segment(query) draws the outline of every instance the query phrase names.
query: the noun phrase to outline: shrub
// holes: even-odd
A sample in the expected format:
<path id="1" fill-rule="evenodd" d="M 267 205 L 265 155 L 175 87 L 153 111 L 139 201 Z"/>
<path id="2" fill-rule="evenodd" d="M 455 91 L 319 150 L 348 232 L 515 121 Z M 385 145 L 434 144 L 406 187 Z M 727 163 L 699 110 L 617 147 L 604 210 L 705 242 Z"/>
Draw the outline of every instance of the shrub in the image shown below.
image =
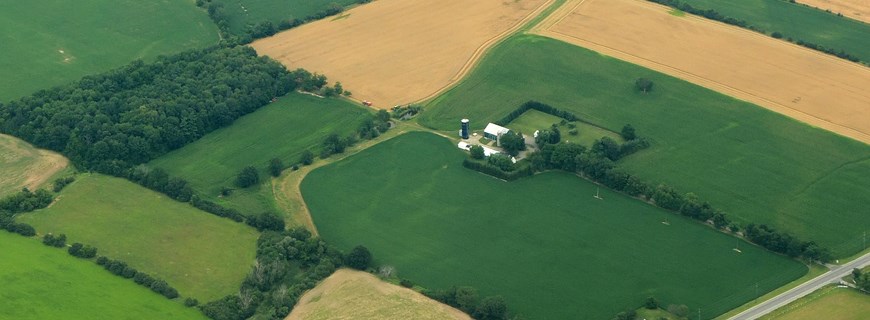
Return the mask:
<path id="1" fill-rule="evenodd" d="M 304 150 L 300 156 L 300 160 L 299 162 L 303 165 L 309 165 L 313 163 L 314 159 L 314 155 L 311 151 L 307 150 Z"/>
<path id="2" fill-rule="evenodd" d="M 268 168 L 270 173 L 273 177 L 277 177 L 280 176 L 281 172 L 284 170 L 285 166 L 282 160 L 277 158 L 274 158 L 270 160 L 269 166 Z"/>
<path id="3" fill-rule="evenodd" d="M 258 184 L 260 181 L 259 174 L 256 169 L 252 166 L 247 166 L 238 174 L 235 182 L 237 186 L 241 188 L 246 188 Z"/>
<path id="4" fill-rule="evenodd" d="M 470 154 L 471 158 L 480 160 L 485 158 L 485 153 L 483 147 L 478 145 L 475 145 L 470 148 Z"/>
<path id="5" fill-rule="evenodd" d="M 412 281 L 407 279 L 401 279 L 400 281 L 400 285 L 403 287 L 408 288 L 412 288 L 414 285 Z"/>
<path id="6" fill-rule="evenodd" d="M 355 246 L 347 256 L 345 260 L 345 264 L 350 267 L 359 270 L 366 270 L 370 265 L 372 258 L 372 256 L 368 249 L 363 246 Z"/>
<path id="7" fill-rule="evenodd" d="M 48 233 L 50 234 L 46 234 L 43 238 L 43 243 L 46 245 L 56 247 L 62 247 L 66 246 L 66 235 L 64 234 L 60 234 L 56 236 L 52 234 Z"/>
<path id="8" fill-rule="evenodd" d="M 184 305 L 188 307 L 193 307 L 198 305 L 199 303 L 200 302 L 196 299 L 192 298 L 186 298 L 184 302 Z"/>

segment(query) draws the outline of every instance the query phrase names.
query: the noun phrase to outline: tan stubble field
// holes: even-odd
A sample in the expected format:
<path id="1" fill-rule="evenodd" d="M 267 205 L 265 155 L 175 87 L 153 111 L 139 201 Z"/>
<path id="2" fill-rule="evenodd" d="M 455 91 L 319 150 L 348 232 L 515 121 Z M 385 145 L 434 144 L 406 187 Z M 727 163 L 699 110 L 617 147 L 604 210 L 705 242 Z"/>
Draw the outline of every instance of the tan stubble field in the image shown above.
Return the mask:
<path id="1" fill-rule="evenodd" d="M 868 23 L 870 23 L 870 0 L 798 0 L 797 2 L 818 8 L 824 10 L 830 10 L 835 13 L 840 13 L 845 16 L 850 18 Z"/>
<path id="2" fill-rule="evenodd" d="M 365 272 L 345 269 L 340 269 L 326 279 L 313 289 L 303 295 L 286 320 L 321 320 L 364 319 L 397 320 L 411 319 L 420 320 L 471 320 L 469 316 L 458 310 L 428 298 L 415 291 L 382 281 L 373 275 Z"/>
<path id="3" fill-rule="evenodd" d="M 870 68 L 866 67 L 749 31 L 691 15 L 679 16 L 669 14 L 670 8 L 639 0 L 569 0 L 565 5 L 535 28 L 536 33 L 585 47 L 607 55 L 671 75 L 743 100 L 748 101 L 798 120 L 870 144 Z"/>
<path id="4" fill-rule="evenodd" d="M 25 187 L 31 190 L 35 190 L 47 182 L 53 175 L 66 168 L 69 164 L 68 159 L 54 152 L 38 149 L 21 140 L 8 135 L 0 134 L 0 197 L 20 190 Z"/>
<path id="5" fill-rule="evenodd" d="M 354 99 L 372 101 L 375 107 L 385 109 L 401 104 L 417 102 L 431 98 L 459 80 L 486 50 L 544 9 L 552 0 L 482 0 L 474 1 L 452 0 L 379 0 L 350 10 L 335 18 L 327 18 L 280 33 L 272 37 L 256 41 L 252 45 L 260 54 L 269 56 L 283 63 L 290 69 L 301 68 L 326 75 L 332 81 L 340 81 L 345 89 L 352 91 Z"/>

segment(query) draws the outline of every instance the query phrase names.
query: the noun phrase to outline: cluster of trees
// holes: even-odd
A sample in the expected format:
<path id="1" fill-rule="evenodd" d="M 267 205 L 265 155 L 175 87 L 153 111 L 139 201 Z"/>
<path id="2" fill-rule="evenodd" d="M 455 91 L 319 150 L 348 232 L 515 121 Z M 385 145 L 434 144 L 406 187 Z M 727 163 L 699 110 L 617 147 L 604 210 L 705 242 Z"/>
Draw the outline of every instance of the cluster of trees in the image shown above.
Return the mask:
<path id="1" fill-rule="evenodd" d="M 19 234 L 26 237 L 31 237 L 37 234 L 34 228 L 29 224 L 21 223 L 16 223 L 14 219 L 13 214 L 9 212 L 0 210 L 0 229 L 6 230 L 10 232 Z"/>
<path id="2" fill-rule="evenodd" d="M 385 110 L 379 110 L 374 116 L 366 118 L 360 125 L 357 130 L 360 139 L 369 140 L 373 139 L 390 129 L 390 124 L 391 114 Z"/>
<path id="3" fill-rule="evenodd" d="M 790 257 L 803 257 L 813 261 L 817 261 L 826 262 L 831 260 L 832 258 L 828 250 L 819 246 L 815 242 L 809 241 L 802 241 L 787 233 L 777 231 L 763 224 L 759 225 L 749 224 L 745 227 L 744 234 L 747 239 L 772 251 L 784 254 Z"/>
<path id="4" fill-rule="evenodd" d="M 862 272 L 862 269 L 855 268 L 852 272 L 853 280 L 856 286 L 861 290 L 866 292 L 870 292 L 870 274 Z"/>
<path id="5" fill-rule="evenodd" d="M 517 156 L 520 151 L 526 150 L 526 146 L 524 137 L 521 133 L 511 130 L 500 136 L 498 140 L 499 146 L 503 148 L 510 156 Z"/>
<path id="6" fill-rule="evenodd" d="M 203 199 L 196 195 L 191 197 L 190 202 L 192 206 L 199 209 L 217 216 L 227 218 L 237 222 L 242 222 L 245 220 L 245 216 L 241 214 L 238 210 L 233 209 L 224 207 L 216 203 Z"/>
<path id="7" fill-rule="evenodd" d="M 169 299 L 174 299 L 179 296 L 178 291 L 167 283 L 166 281 L 156 278 L 146 273 L 141 272 L 121 261 L 117 260 L 113 260 L 103 256 L 100 256 L 95 262 L 111 273 L 127 279 L 133 279 L 134 282 L 164 296 Z"/>
<path id="8" fill-rule="evenodd" d="M 418 105 L 407 105 L 405 106 L 394 106 L 391 110 L 391 116 L 396 119 L 400 119 L 405 120 L 417 115 L 423 110 L 422 106 Z"/>
<path id="9" fill-rule="evenodd" d="M 246 166 L 238 173 L 235 181 L 235 185 L 241 188 L 247 188 L 254 185 L 259 184 L 260 180 L 259 174 L 256 168 L 252 166 Z"/>
<path id="10" fill-rule="evenodd" d="M 55 193 L 59 192 L 64 188 L 71 183 L 75 181 L 75 177 L 73 176 L 69 176 L 67 177 L 59 178 L 54 181 L 53 184 L 53 190 Z"/>
<path id="11" fill-rule="evenodd" d="M 248 47 L 221 48 L 213 47 L 159 58 L 151 64 L 136 61 L 127 66 L 98 75 L 89 76 L 69 85 L 39 91 L 28 97 L 0 105 L 0 131 L 19 137 L 39 147 L 61 152 L 67 156 L 80 168 L 118 175 L 128 168 L 148 161 L 191 142 L 214 130 L 230 124 L 236 119 L 311 81 L 309 72 L 298 71 L 289 72 L 282 65 L 266 57 L 258 57 L 255 51 Z"/>
<path id="12" fill-rule="evenodd" d="M 196 5 L 207 10 L 209 16 L 218 27 L 225 41 L 234 44 L 246 44 L 251 42 L 256 39 L 271 36 L 278 32 L 296 27 L 302 24 L 338 14 L 344 11 L 344 7 L 336 3 L 332 3 L 323 9 L 302 19 L 294 18 L 285 19 L 276 25 L 270 21 L 264 21 L 248 26 L 242 34 L 235 34 L 230 30 L 229 23 L 229 17 L 225 10 L 224 5 L 218 0 L 197 0 Z M 367 3 L 372 0 L 357 0 L 356 3 Z"/>
<path id="13" fill-rule="evenodd" d="M 503 180 L 510 181 L 516 180 L 520 178 L 530 176 L 534 173 L 531 167 L 527 165 L 516 168 L 509 158 L 505 156 L 494 155 L 485 160 L 481 161 L 472 159 L 465 159 L 463 162 L 463 166 L 469 169 L 477 171 Z M 506 162 L 501 159 L 506 159 Z M 507 168 L 508 170 L 502 169 Z"/>
<path id="14" fill-rule="evenodd" d="M 304 292 L 314 287 L 318 282 L 331 274 L 340 266 L 346 265 L 359 269 L 367 269 L 371 261 L 371 253 L 363 247 L 357 247 L 347 256 L 318 238 L 312 237 L 311 233 L 302 227 L 279 232 L 267 231 L 260 236 L 257 243 L 257 258 L 253 268 L 243 282 L 239 293 L 199 306 L 203 313 L 211 319 L 220 320 L 237 320 L 246 319 L 256 314 L 259 318 L 274 319 L 282 319 L 287 316 Z"/>
<path id="15" fill-rule="evenodd" d="M 175 177 L 170 177 L 166 171 L 160 168 L 150 168 L 143 166 L 139 166 L 121 172 L 120 176 L 149 189 L 165 194 L 171 198 L 183 202 L 187 202 L 191 200 L 194 194 L 193 190 L 189 183 L 183 179 Z"/>
<path id="16" fill-rule="evenodd" d="M 39 189 L 35 192 L 31 192 L 29 189 L 25 188 L 21 191 L 8 196 L 0 200 L 0 211 L 4 211 L 13 214 L 33 211 L 33 210 L 45 208 L 53 201 L 53 194 L 47 190 Z"/>
<path id="17" fill-rule="evenodd" d="M 476 289 L 472 287 L 466 286 L 454 287 L 444 290 L 424 290 L 422 293 L 428 297 L 461 310 L 470 315 L 475 319 L 482 320 L 502 320 L 509 319 L 509 315 L 504 298 L 500 296 L 492 296 L 481 299 Z"/>
<path id="18" fill-rule="evenodd" d="M 699 9 L 678 0 L 647 0 L 649 1 L 665 5 L 693 14 L 702 16 L 706 18 L 714 20 L 744 28 L 764 34 L 769 34 L 765 30 L 750 24 L 744 20 L 726 16 L 713 9 Z M 860 58 L 844 51 L 825 47 L 821 45 L 815 44 L 802 40 L 789 37 L 784 37 L 781 32 L 773 32 L 768 35 L 778 39 L 784 39 L 788 41 L 805 47 L 832 55 L 855 62 L 861 62 Z"/>
<path id="19" fill-rule="evenodd" d="M 324 159 L 329 157 L 334 154 L 342 154 L 347 148 L 356 144 L 360 139 L 367 140 L 375 139 L 390 128 L 390 114 L 384 110 L 380 111 L 364 120 L 357 129 L 357 131 L 343 138 L 335 133 L 328 135 L 323 141 L 321 145 L 320 158 Z M 303 158 L 302 164 L 309 163 L 314 159 Z"/>
<path id="20" fill-rule="evenodd" d="M 97 254 L 97 248 L 88 245 L 84 245 L 80 243 L 73 243 L 68 249 L 68 253 L 73 256 L 85 259 L 89 259 L 94 258 Z"/>
<path id="21" fill-rule="evenodd" d="M 49 246 L 61 248 L 66 246 L 66 242 L 67 238 L 65 234 L 60 234 L 56 236 L 50 233 L 43 236 L 43 244 Z"/>
<path id="22" fill-rule="evenodd" d="M 558 109 L 549 105 L 534 101 L 528 101 L 501 119 L 494 123 L 498 124 L 502 126 L 506 125 L 522 115 L 525 112 L 532 109 L 539 111 L 558 117 L 562 118 L 568 121 L 576 121 L 580 120 L 577 116 L 570 112 Z"/>
<path id="23" fill-rule="evenodd" d="M 283 219 L 276 214 L 267 212 L 259 215 L 252 215 L 245 218 L 245 223 L 255 228 L 259 231 L 269 230 L 276 231 L 280 231 L 285 229 L 285 223 Z"/>

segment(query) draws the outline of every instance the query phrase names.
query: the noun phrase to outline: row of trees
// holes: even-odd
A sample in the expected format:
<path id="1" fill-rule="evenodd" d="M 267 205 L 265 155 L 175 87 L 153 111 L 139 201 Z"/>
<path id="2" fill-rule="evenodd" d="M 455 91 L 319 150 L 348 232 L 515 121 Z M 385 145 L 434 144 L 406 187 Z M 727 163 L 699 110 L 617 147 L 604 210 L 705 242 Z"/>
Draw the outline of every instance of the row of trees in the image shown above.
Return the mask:
<path id="1" fill-rule="evenodd" d="M 781 32 L 775 31 L 770 33 L 758 27 L 751 24 L 744 20 L 726 16 L 713 9 L 702 9 L 696 8 L 687 3 L 682 2 L 678 0 L 647 0 L 649 1 L 665 5 L 693 14 L 702 16 L 706 18 L 741 27 L 764 34 L 768 34 L 772 37 L 779 39 L 784 39 L 790 42 L 815 50 L 844 59 L 855 62 L 862 62 L 859 57 L 846 52 L 841 49 L 839 50 L 812 43 L 801 39 L 795 39 L 785 36 Z"/>
<path id="2" fill-rule="evenodd" d="M 53 201 L 53 194 L 47 190 L 39 189 L 35 192 L 31 192 L 29 189 L 25 188 L 21 191 L 8 196 L 0 200 L 0 212 L 4 211 L 13 214 L 33 211 L 33 210 L 45 208 Z"/>
<path id="3" fill-rule="evenodd" d="M 662 208 L 674 211 L 705 223 L 712 223 L 716 228 L 735 232 L 739 231 L 739 226 L 731 222 L 727 215 L 692 193 L 681 194 L 672 187 L 662 184 L 655 187 L 647 184 L 638 178 L 619 169 L 608 153 L 609 148 L 599 147 L 604 144 L 598 139 L 592 148 L 588 149 L 581 145 L 570 143 L 544 144 L 539 151 L 529 157 L 533 171 L 551 170 L 556 169 L 579 173 L 583 176 L 613 189 L 648 201 Z M 745 232 L 746 238 L 770 250 L 794 257 L 802 257 L 815 261 L 826 262 L 830 260 L 831 256 L 827 249 L 820 247 L 814 243 L 801 241 L 786 233 L 778 232 L 766 226 L 757 226 L 750 224 Z"/>
<path id="4" fill-rule="evenodd" d="M 95 262 L 111 273 L 127 279 L 131 279 L 136 283 L 149 289 L 169 299 L 176 299 L 179 295 L 177 290 L 171 286 L 165 281 L 154 277 L 146 273 L 139 271 L 122 261 L 114 260 L 101 256 Z"/>
<path id="5" fill-rule="evenodd" d="M 224 7 L 224 4 L 218 0 L 197 0 L 196 5 L 205 9 L 212 20 L 218 27 L 224 40 L 232 44 L 246 44 L 251 42 L 256 39 L 267 37 L 284 30 L 290 29 L 308 22 L 317 20 L 338 14 L 344 11 L 344 7 L 336 3 L 331 3 L 321 10 L 316 12 L 301 19 L 295 18 L 288 18 L 276 24 L 269 21 L 262 21 L 252 25 L 248 25 L 243 33 L 235 33 L 231 30 L 229 21 L 231 18 Z M 356 3 L 367 3 L 372 0 L 357 0 Z"/>
<path id="6" fill-rule="evenodd" d="M 345 265 L 359 269 L 367 269 L 372 261 L 371 253 L 363 247 L 354 248 L 349 255 L 344 255 L 338 250 L 318 238 L 312 236 L 310 232 L 302 227 L 279 232 L 269 231 L 262 233 L 257 243 L 257 258 L 253 268 L 243 282 L 238 293 L 199 306 L 203 313 L 210 318 L 218 320 L 237 320 L 246 319 L 256 314 L 261 318 L 282 319 L 287 316 L 304 292 L 314 287 L 321 280 L 333 273 L 338 267 Z"/>
<path id="7" fill-rule="evenodd" d="M 504 298 L 500 296 L 492 296 L 481 299 L 476 289 L 468 286 L 463 286 L 457 287 L 455 286 L 445 290 L 424 290 L 422 293 L 428 297 L 461 310 L 470 315 L 475 319 L 482 320 L 502 320 L 509 319 L 509 315 Z"/>
<path id="8" fill-rule="evenodd" d="M 69 85 L 39 91 L 28 97 L 0 105 L 0 132 L 17 136 L 39 147 L 61 152 L 67 156 L 80 168 L 118 175 L 128 168 L 148 161 L 191 142 L 214 130 L 230 124 L 236 119 L 303 85 L 320 84 L 320 79 L 304 70 L 289 72 L 280 64 L 266 57 L 258 57 L 255 51 L 248 47 L 223 48 L 213 47 L 158 58 L 154 63 L 146 64 L 141 61 L 136 61 L 127 66 L 98 75 L 89 76 Z"/>
<path id="9" fill-rule="evenodd" d="M 524 177 L 531 176 L 533 172 L 532 168 L 527 165 L 517 169 L 508 157 L 501 155 L 494 155 L 489 157 L 489 159 L 483 160 L 465 159 L 462 166 L 506 181 L 512 181 Z"/>
<path id="10" fill-rule="evenodd" d="M 521 116 L 524 113 L 529 110 L 536 110 L 542 112 L 570 121 L 576 121 L 580 120 L 577 116 L 570 112 L 558 109 L 549 105 L 531 100 L 522 104 L 516 109 L 501 119 L 495 122 L 498 125 L 504 126 Z"/>

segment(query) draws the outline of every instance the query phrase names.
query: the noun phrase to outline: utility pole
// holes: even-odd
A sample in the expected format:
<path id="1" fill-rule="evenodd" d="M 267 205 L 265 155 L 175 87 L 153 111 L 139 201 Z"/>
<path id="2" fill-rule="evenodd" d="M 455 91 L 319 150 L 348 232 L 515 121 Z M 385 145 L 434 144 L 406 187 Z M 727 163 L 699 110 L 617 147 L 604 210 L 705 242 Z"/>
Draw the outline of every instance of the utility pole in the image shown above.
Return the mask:
<path id="1" fill-rule="evenodd" d="M 702 309 L 698 308 L 698 320 L 701 320 L 701 310 Z"/>

